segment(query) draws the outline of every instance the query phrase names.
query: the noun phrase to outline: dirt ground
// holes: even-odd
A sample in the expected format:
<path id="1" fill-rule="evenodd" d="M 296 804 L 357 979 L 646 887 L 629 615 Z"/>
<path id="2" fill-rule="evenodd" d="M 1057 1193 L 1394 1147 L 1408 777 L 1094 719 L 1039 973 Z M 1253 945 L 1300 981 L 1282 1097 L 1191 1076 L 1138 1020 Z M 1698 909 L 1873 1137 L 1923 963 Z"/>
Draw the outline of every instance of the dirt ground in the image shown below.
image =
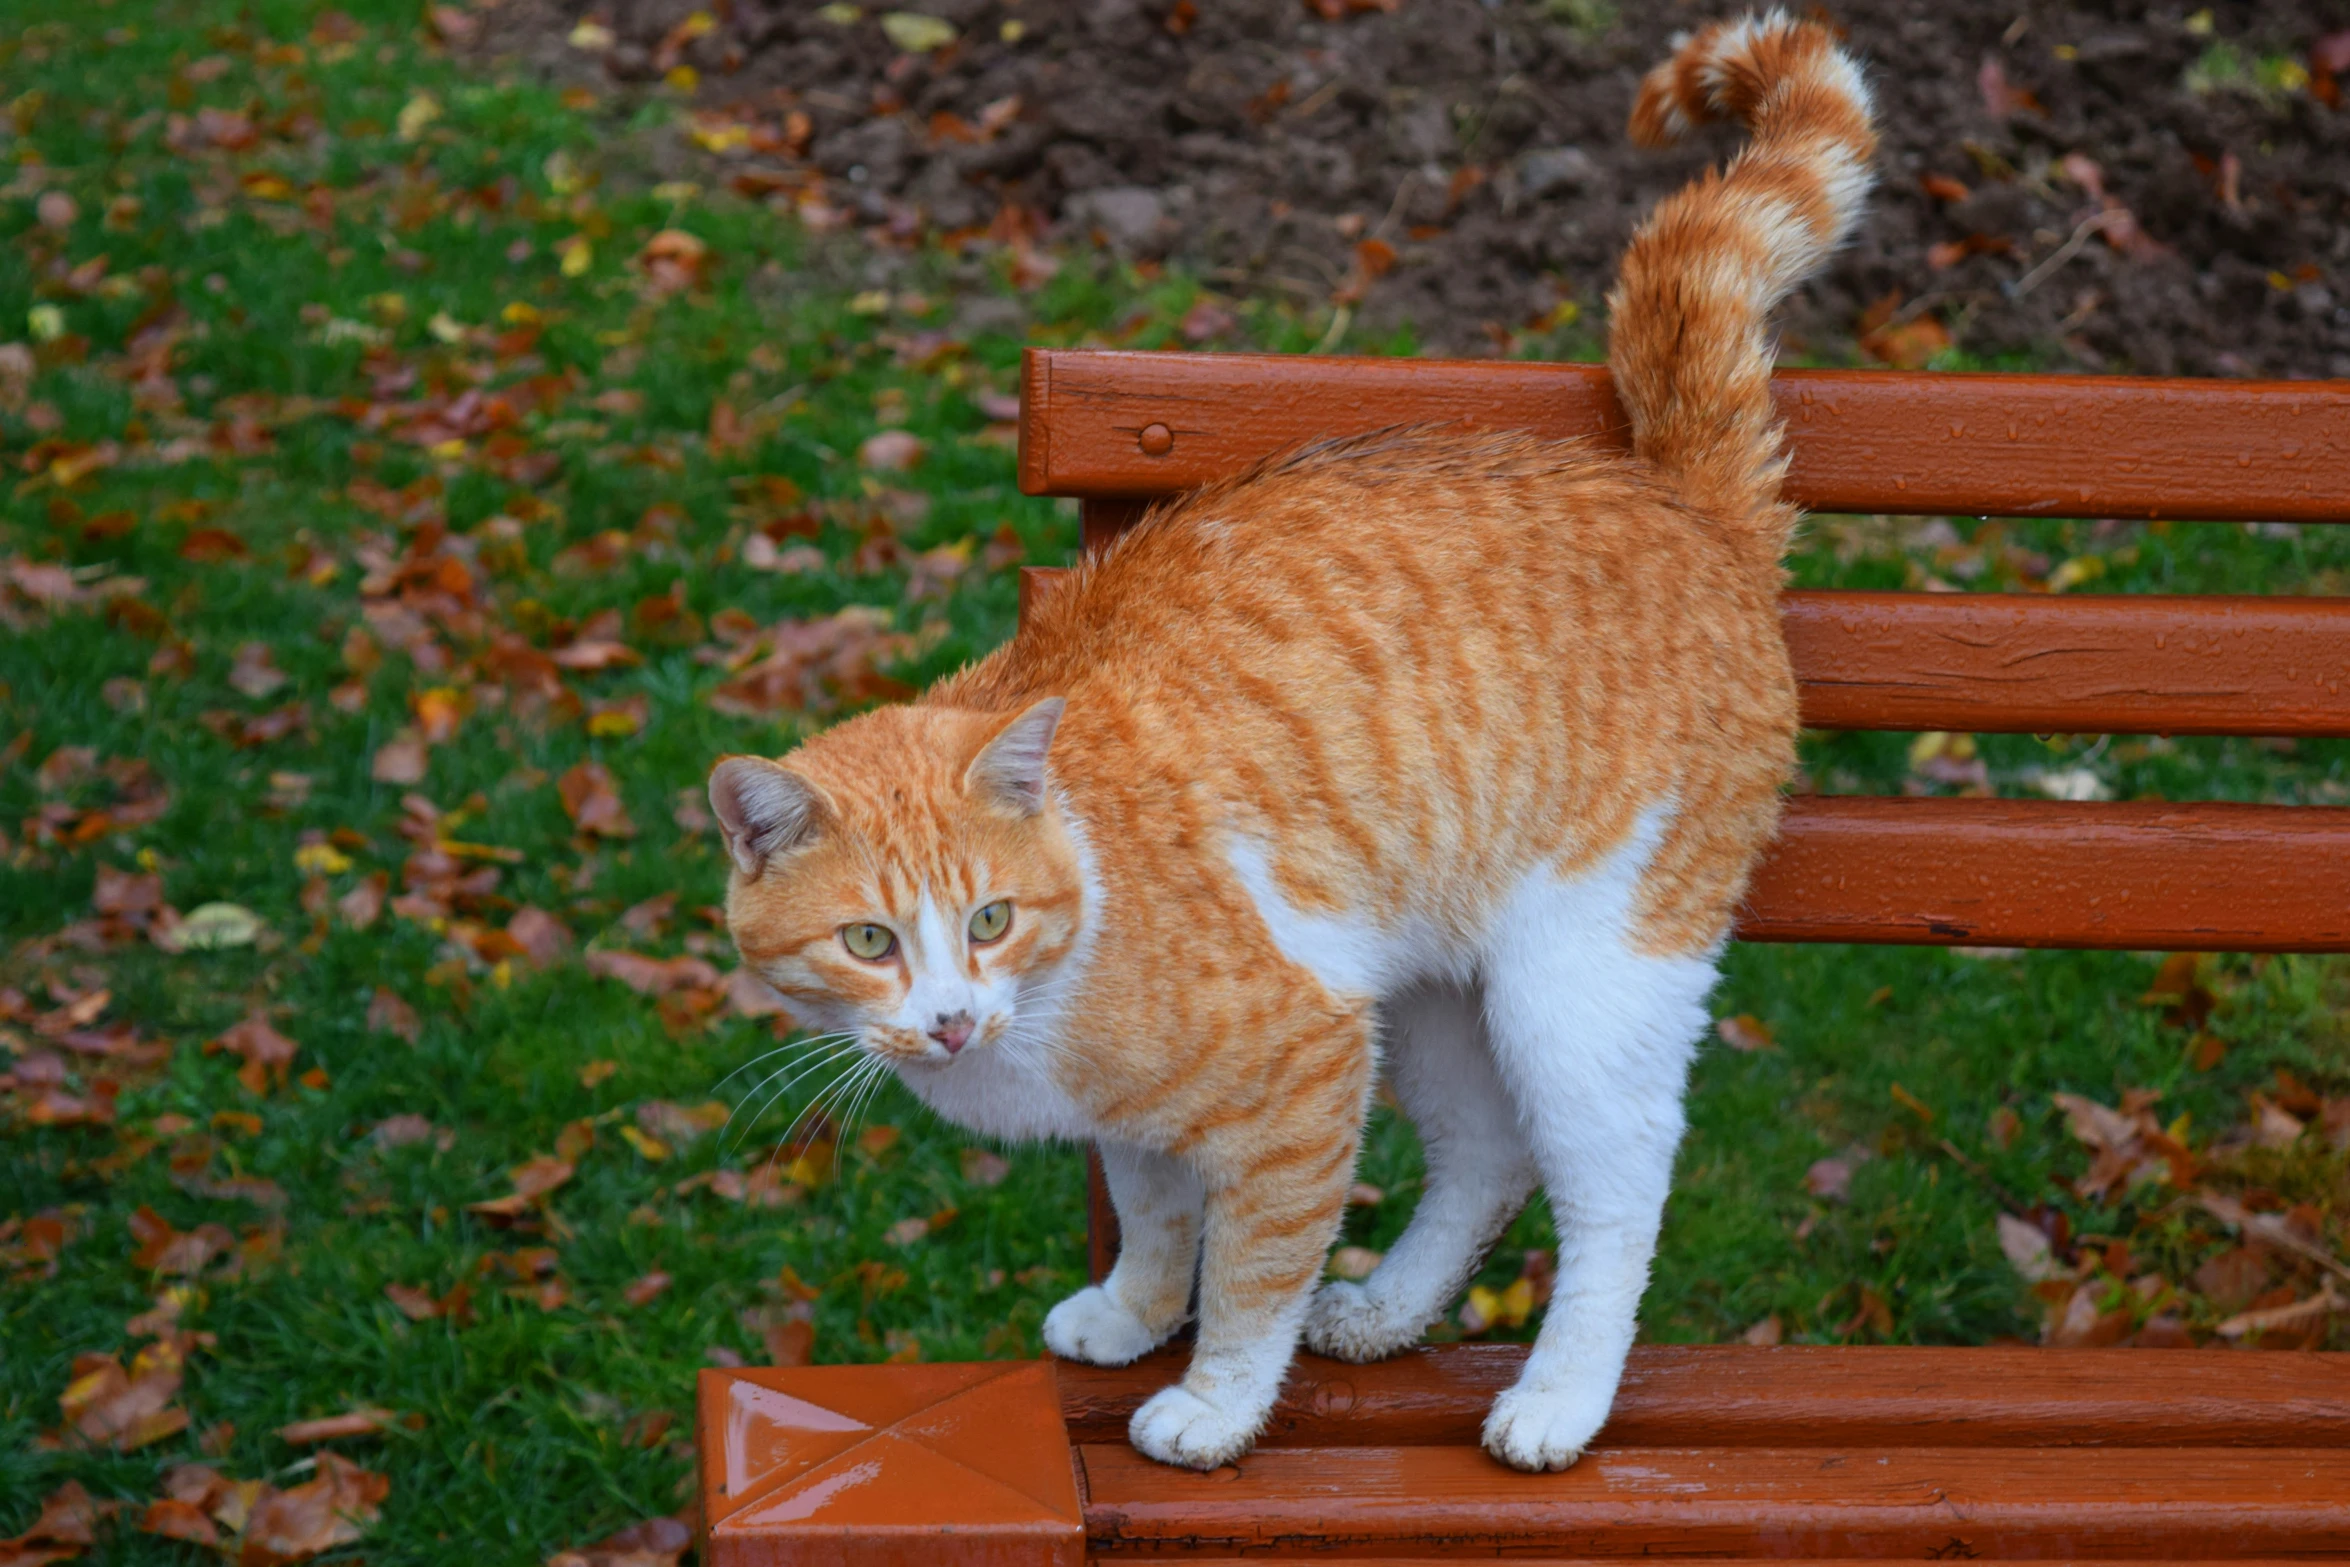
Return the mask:
<path id="1" fill-rule="evenodd" d="M 830 200 L 862 222 L 954 232 L 1032 214 L 1056 236 L 1198 267 L 1223 292 L 1285 294 L 1312 312 L 1351 302 L 1353 342 L 1408 321 L 1430 352 L 1489 354 L 1567 301 L 1594 308 L 1632 223 L 1655 199 L 1733 143 L 1721 132 L 1667 155 L 1633 150 L 1621 130 L 1636 80 L 1678 30 L 1724 10 L 1718 0 L 1611 6 L 1604 0 L 900 0 L 935 24 L 810 0 L 731 0 L 704 32 L 690 18 L 713 0 L 504 0 L 479 42 L 551 72 L 655 87 L 681 64 L 698 74 L 697 104 L 767 130 L 728 152 L 759 187 L 824 175 Z M 2350 70 L 2350 16 L 2333 0 L 2248 0 L 2215 6 L 1838 0 L 1825 8 L 1868 64 L 1885 132 L 1882 187 L 1858 241 L 1785 312 L 1788 350 L 1920 362 L 1951 338 L 1972 355 L 2132 372 L 2285 377 L 2350 377 L 2350 111 L 2333 78 Z"/>

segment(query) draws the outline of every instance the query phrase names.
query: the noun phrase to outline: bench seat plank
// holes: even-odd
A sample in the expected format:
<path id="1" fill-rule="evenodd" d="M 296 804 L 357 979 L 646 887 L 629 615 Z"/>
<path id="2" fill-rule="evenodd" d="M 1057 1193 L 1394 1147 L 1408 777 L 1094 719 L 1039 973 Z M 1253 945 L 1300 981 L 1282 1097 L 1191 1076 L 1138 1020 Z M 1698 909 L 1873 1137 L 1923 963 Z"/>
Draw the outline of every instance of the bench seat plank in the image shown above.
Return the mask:
<path id="1" fill-rule="evenodd" d="M 1784 494 L 1806 509 L 1831 512 L 2315 521 L 2350 520 L 2350 382 L 2261 383 L 2057 375 L 1967 374 L 1834 369 L 1781 371 L 1772 379 L 1793 459 Z M 1621 443 L 1625 425 L 1604 366 L 1548 363 L 1031 349 L 1024 355 L 1019 480 L 1026 493 L 1086 498 L 1166 494 L 1226 476 L 1294 443 L 1431 419 Z M 1170 437 L 1161 454 L 1145 451 L 1140 432 L 1156 424 Z"/>
<path id="2" fill-rule="evenodd" d="M 1602 1443 L 1609 1446 L 1789 1447 L 2091 1445 L 2146 1447 L 2350 1447 L 2350 1354 L 2251 1355 L 2150 1350 L 2013 1347 L 1638 1346 L 1633 1351 Z M 1301 1354 L 1260 1444 L 1264 1446 L 1475 1445 L 1492 1397 L 1515 1381 L 1526 1355 L 1522 1345 L 1463 1344 L 1419 1349 L 1367 1367 Z M 1188 1351 L 1171 1349 L 1124 1368 L 1059 1365 L 1063 1415 L 1074 1443 L 1116 1443 L 1142 1400 L 1182 1376 Z"/>
<path id="3" fill-rule="evenodd" d="M 1778 836 L 1758 866 L 1736 934 L 1743 940 L 2171 950 L 2332 952 L 2350 950 L 2350 809 L 2151 801 L 2080 803 L 2029 800 L 1818 796 L 1791 798 Z"/>
<path id="4" fill-rule="evenodd" d="M 1178 1548 L 1316 1555 L 1365 1547 L 1468 1557 L 1506 1550 L 1594 1556 L 1677 1555 L 2206 1557 L 2350 1552 L 2350 1453 L 2340 1449 L 1866 1448 L 1598 1448 L 1565 1473 L 1531 1476 L 1509 1471 L 1472 1446 L 1271 1448 L 1209 1475 L 1174 1470 L 1117 1443 L 1081 1445 L 1088 1547 L 1102 1559 Z"/>
<path id="5" fill-rule="evenodd" d="M 2319 737 L 2350 735 L 2350 599 L 2237 596 L 2058 596 L 1800 590 L 1782 595 L 1783 627 L 1799 687 L 1803 723 L 1814 729 L 2043 733 L 2217 734 Z M 1029 567 L 1021 575 L 1023 606 L 1057 587 L 1065 569 Z"/>

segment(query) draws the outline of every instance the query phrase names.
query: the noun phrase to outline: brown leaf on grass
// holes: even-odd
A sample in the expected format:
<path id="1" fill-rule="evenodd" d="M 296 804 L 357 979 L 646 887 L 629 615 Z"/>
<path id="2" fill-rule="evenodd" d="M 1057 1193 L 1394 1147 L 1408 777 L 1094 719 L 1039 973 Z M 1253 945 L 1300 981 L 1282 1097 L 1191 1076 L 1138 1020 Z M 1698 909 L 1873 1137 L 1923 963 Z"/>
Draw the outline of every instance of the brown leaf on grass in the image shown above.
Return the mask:
<path id="1" fill-rule="evenodd" d="M 461 1281 L 445 1294 L 436 1298 L 430 1291 L 412 1286 L 397 1284 L 386 1285 L 384 1295 L 411 1321 L 446 1319 L 455 1328 L 470 1326 L 475 1319 L 470 1304 L 471 1285 Z"/>
<path id="2" fill-rule="evenodd" d="M 560 1551 L 546 1559 L 545 1567 L 676 1567 L 682 1555 L 691 1547 L 694 1536 L 691 1526 L 676 1517 L 657 1517 L 637 1523 L 593 1545 Z"/>
<path id="3" fill-rule="evenodd" d="M 591 973 L 616 979 L 642 994 L 659 996 L 686 990 L 715 990 L 721 982 L 717 969 L 705 960 L 690 956 L 661 959 L 622 950 L 601 950 L 588 952 L 585 962 Z"/>
<path id="4" fill-rule="evenodd" d="M 403 729 L 375 753 L 370 774 L 376 781 L 405 786 L 423 782 L 428 769 L 429 755 L 424 739 L 414 731 Z"/>
<path id="5" fill-rule="evenodd" d="M 692 288 L 702 280 L 710 261 L 710 253 L 707 244 L 691 233 L 676 229 L 664 229 L 651 237 L 636 256 L 636 263 L 646 280 L 648 293 L 656 299 Z"/>
<path id="6" fill-rule="evenodd" d="M 782 995 L 757 974 L 745 965 L 728 972 L 724 981 L 727 1004 L 736 1015 L 745 1018 L 789 1017 L 788 1005 Z"/>
<path id="7" fill-rule="evenodd" d="M 2076 1287 L 2061 1309 L 2051 1314 L 2043 1328 L 2043 1344 L 2053 1347 L 2111 1347 L 2131 1334 L 2135 1314 L 2127 1303 L 2108 1310 L 2101 1309 L 2102 1290 L 2093 1282 L 2084 1282 Z"/>
<path id="8" fill-rule="evenodd" d="M 1807 1192 L 1823 1201 L 1840 1204 L 1848 1201 L 1854 1170 L 1852 1162 L 1845 1158 L 1824 1158 L 1813 1163 L 1807 1170 L 1804 1183 Z"/>
<path id="9" fill-rule="evenodd" d="M 287 1084 L 290 1066 L 300 1048 L 298 1043 L 278 1032 L 258 1009 L 205 1045 L 205 1053 L 233 1052 L 244 1059 L 237 1073 L 238 1081 L 251 1093 L 265 1096 L 273 1085 L 282 1090 Z"/>
<path id="10" fill-rule="evenodd" d="M 621 915 L 619 921 L 622 927 L 641 940 L 658 940 L 674 915 L 679 895 L 673 890 L 658 894 L 629 907 Z"/>
<path id="11" fill-rule="evenodd" d="M 512 1220 L 571 1179 L 577 1169 L 572 1162 L 548 1156 L 539 1156 L 509 1171 L 514 1190 L 504 1197 L 468 1204 L 467 1211 L 495 1219 Z"/>
<path id="12" fill-rule="evenodd" d="M 2201 1030 L 2217 1006 L 2218 996 L 2201 978 L 2209 960 L 2205 953 L 2180 952 L 2167 955 L 2141 1001 L 2163 1008 L 2165 1022 L 2193 1030 Z"/>
<path id="13" fill-rule="evenodd" d="M 600 762 L 588 761 L 576 765 L 561 776 L 557 785 L 563 808 L 582 834 L 611 838 L 634 837 L 636 830 L 620 798 L 612 775 Z"/>
<path id="14" fill-rule="evenodd" d="M 291 678 L 275 666 L 273 649 L 266 642 L 252 641 L 238 646 L 227 681 L 232 688 L 255 700 L 265 699 L 287 684 Z"/>
<path id="15" fill-rule="evenodd" d="M 1009 1174 L 1009 1163 L 996 1153 L 983 1148 L 967 1147 L 960 1151 L 960 1161 L 962 1176 L 966 1183 L 982 1187 L 993 1187 L 1000 1184 Z"/>
<path id="16" fill-rule="evenodd" d="M 207 1547 L 217 1547 L 220 1537 L 218 1525 L 194 1504 L 166 1496 L 149 1503 L 141 1517 L 138 1527 L 143 1532 Z"/>
<path id="17" fill-rule="evenodd" d="M 725 662 L 737 673 L 712 691 L 708 702 L 715 710 L 735 716 L 762 717 L 781 712 L 822 712 L 840 706 L 907 695 L 909 687 L 882 672 L 881 665 L 911 658 L 922 646 L 921 637 L 891 631 L 891 612 L 876 606 L 851 604 L 829 617 L 780 623 L 739 636 Z"/>
<path id="18" fill-rule="evenodd" d="M 769 1364 L 780 1367 L 806 1366 L 812 1362 L 815 1331 L 813 1322 L 802 1316 L 793 1316 L 767 1325 L 760 1331 L 767 1353 Z"/>
<path id="19" fill-rule="evenodd" d="M 926 455 L 926 444 L 918 437 L 905 430 L 882 430 L 867 438 L 859 447 L 858 459 L 861 466 L 877 472 L 905 472 L 917 467 Z"/>
<path id="20" fill-rule="evenodd" d="M 573 943 L 572 933 L 561 921 L 545 911 L 532 906 L 523 906 L 510 919 L 505 931 L 519 946 L 524 956 L 533 966 L 544 968 L 559 962 L 569 951 Z"/>
<path id="21" fill-rule="evenodd" d="M 379 1517 L 381 1504 L 389 1494 L 389 1477 L 363 1469 L 329 1450 L 317 1456 L 317 1479 L 283 1492 L 267 1492 L 252 1508 L 241 1537 L 237 1559 L 239 1567 L 280 1567 L 359 1540 Z"/>
<path id="22" fill-rule="evenodd" d="M 605 638 L 581 638 L 555 651 L 550 656 L 556 665 L 576 672 L 593 673 L 617 667 L 626 667 L 642 662 L 641 656 L 623 643 Z"/>
<path id="23" fill-rule="evenodd" d="M 682 1147 L 725 1126 L 732 1112 L 723 1102 L 712 1100 L 691 1107 L 664 1101 L 650 1101 L 637 1106 L 636 1119 L 643 1131 Z"/>
<path id="24" fill-rule="evenodd" d="M 235 1249 L 235 1236 L 219 1223 L 203 1223 L 193 1231 L 181 1232 L 151 1208 L 142 1205 L 132 1216 L 128 1225 L 139 1246 L 131 1259 L 134 1266 L 146 1270 L 191 1277 L 201 1273 L 212 1260 Z"/>
<path id="25" fill-rule="evenodd" d="M 2034 93 L 2028 89 L 2019 89 L 2009 83 L 2002 64 L 1996 57 L 1985 55 L 1977 74 L 1978 89 L 1985 111 L 1995 118 L 2003 118 L 2016 113 L 2043 114 L 2045 111 Z"/>
<path id="26" fill-rule="evenodd" d="M 278 1429 L 277 1437 L 290 1444 L 301 1445 L 349 1437 L 377 1435 L 390 1430 L 400 1423 L 400 1417 L 392 1410 L 368 1407 L 353 1410 L 340 1414 L 291 1423 Z"/>
<path id="27" fill-rule="evenodd" d="M 672 1276 L 666 1272 L 656 1270 L 635 1280 L 624 1289 L 623 1298 L 629 1306 L 641 1308 L 649 1304 L 667 1290 L 673 1282 Z"/>
<path id="28" fill-rule="evenodd" d="M 2053 1102 L 2066 1113 L 2072 1135 L 2097 1153 L 2090 1170 L 2075 1183 L 2075 1190 L 2085 1198 L 2100 1199 L 2117 1188 L 2126 1189 L 2147 1182 L 2168 1182 L 2183 1187 L 2190 1185 L 2198 1169 L 2193 1155 L 2162 1129 L 2150 1111 L 2159 1095 L 2148 1090 L 2129 1090 L 2118 1110 L 2071 1093 L 2052 1094 Z"/>
<path id="29" fill-rule="evenodd" d="M 366 1016 L 366 1026 L 371 1033 L 391 1033 L 412 1045 L 420 1039 L 421 1021 L 415 1009 L 402 998 L 387 988 L 378 987 L 371 1000 Z"/>
<path id="30" fill-rule="evenodd" d="M 14 1539 L 0 1540 L 0 1563 L 10 1567 L 36 1567 L 40 1564 L 69 1560 L 81 1554 L 82 1549 L 95 1543 L 95 1527 L 106 1505 L 95 1502 L 79 1482 L 69 1480 L 48 1496 L 32 1526 Z"/>
<path id="31" fill-rule="evenodd" d="M 1775 1313 L 1758 1320 L 1740 1335 L 1740 1341 L 1747 1345 L 1757 1347 L 1774 1347 L 1782 1343 L 1784 1334 L 1782 1319 Z"/>
<path id="32" fill-rule="evenodd" d="M 1384 1256 L 1383 1252 L 1359 1246 L 1343 1246 L 1335 1249 L 1328 1258 L 1327 1269 L 1333 1277 L 1358 1281 L 1369 1277 L 1380 1264 Z"/>
<path id="33" fill-rule="evenodd" d="M 381 915 L 388 891 L 389 879 L 387 873 L 378 870 L 362 878 L 336 900 L 337 915 L 353 930 L 363 931 L 371 927 Z"/>
<path id="34" fill-rule="evenodd" d="M 182 1386 L 186 1338 L 169 1336 L 142 1347 L 127 1370 L 114 1355 L 83 1354 L 74 1360 L 72 1380 L 59 1399 L 60 1411 L 74 1436 L 92 1445 L 111 1445 L 126 1454 L 184 1430 L 190 1421 L 186 1411 L 170 1403 Z"/>
<path id="35" fill-rule="evenodd" d="M 1732 1048 L 1742 1052 L 1757 1052 L 1775 1048 L 1775 1038 L 1770 1026 L 1752 1014 L 1740 1014 L 1718 1020 L 1714 1029 L 1718 1037 Z"/>

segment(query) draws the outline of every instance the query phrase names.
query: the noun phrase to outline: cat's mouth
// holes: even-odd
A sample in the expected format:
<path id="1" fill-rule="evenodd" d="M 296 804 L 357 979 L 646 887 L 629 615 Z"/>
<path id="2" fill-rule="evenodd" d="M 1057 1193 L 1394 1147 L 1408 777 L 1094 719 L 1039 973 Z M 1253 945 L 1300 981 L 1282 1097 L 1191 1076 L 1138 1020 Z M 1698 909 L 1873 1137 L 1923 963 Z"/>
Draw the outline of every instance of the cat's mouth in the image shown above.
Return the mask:
<path id="1" fill-rule="evenodd" d="M 943 1070 L 962 1060 L 991 1054 L 1012 1026 L 1011 1014 L 999 1012 L 988 1016 L 962 1040 L 951 1047 L 934 1034 L 900 1025 L 869 1025 L 865 1038 L 866 1049 L 888 1061 L 893 1067 Z"/>

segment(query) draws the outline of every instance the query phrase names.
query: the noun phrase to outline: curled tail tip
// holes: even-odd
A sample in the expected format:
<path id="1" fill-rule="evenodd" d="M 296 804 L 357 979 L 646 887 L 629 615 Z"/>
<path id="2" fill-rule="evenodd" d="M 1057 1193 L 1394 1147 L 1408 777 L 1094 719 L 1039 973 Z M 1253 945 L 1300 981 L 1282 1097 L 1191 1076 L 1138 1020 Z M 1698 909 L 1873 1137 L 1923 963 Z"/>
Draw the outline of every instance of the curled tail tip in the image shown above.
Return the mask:
<path id="1" fill-rule="evenodd" d="M 1818 81 L 1858 107 L 1864 119 L 1870 114 L 1870 97 L 1861 73 L 1829 24 L 1771 9 L 1675 36 L 1672 55 L 1649 71 L 1642 81 L 1630 119 L 1629 135 L 1637 145 L 1667 146 L 1698 125 L 1717 119 L 1733 119 L 1752 126 L 1755 112 L 1772 88 L 1793 78 Z"/>

